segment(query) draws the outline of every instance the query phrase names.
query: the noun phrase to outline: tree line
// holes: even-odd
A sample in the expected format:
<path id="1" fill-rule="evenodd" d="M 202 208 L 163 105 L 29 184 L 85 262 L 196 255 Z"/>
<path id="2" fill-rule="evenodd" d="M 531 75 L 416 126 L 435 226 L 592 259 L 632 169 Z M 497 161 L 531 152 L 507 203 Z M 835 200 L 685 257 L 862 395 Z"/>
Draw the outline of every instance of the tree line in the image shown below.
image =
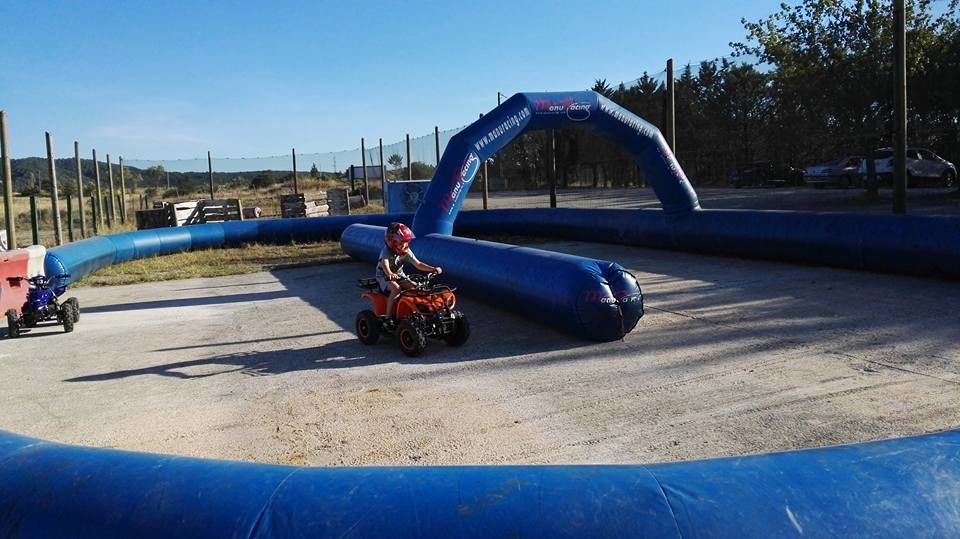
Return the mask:
<path id="1" fill-rule="evenodd" d="M 677 157 L 689 178 L 697 184 L 722 184 L 737 166 L 763 160 L 775 161 L 800 168 L 849 155 L 867 155 L 877 148 L 892 145 L 894 135 L 893 2 L 886 0 L 804 0 L 793 6 L 782 4 L 780 10 L 759 21 L 742 20 L 746 33 L 744 41 L 731 43 L 730 57 L 681 67 L 675 81 Z M 949 160 L 960 160 L 960 26 L 957 15 L 957 0 L 935 3 L 930 0 L 906 0 L 909 145 L 927 147 Z M 557 131 L 557 176 L 561 185 L 629 185 L 644 181 L 628 153 L 585 130 L 565 128 Z M 525 134 L 499 153 L 499 168 L 514 186 L 543 187 L 552 173 L 550 133 Z M 634 85 L 611 87 L 604 78 L 596 80 L 593 89 L 664 130 L 666 111 L 666 84 L 645 73 Z"/>

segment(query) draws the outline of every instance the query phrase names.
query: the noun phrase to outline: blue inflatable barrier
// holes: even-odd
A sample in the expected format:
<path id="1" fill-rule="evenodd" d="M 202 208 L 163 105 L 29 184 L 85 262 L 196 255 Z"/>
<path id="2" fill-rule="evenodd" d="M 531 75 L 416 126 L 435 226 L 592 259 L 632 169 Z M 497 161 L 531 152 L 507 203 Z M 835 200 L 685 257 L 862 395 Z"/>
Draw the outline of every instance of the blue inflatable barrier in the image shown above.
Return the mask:
<path id="1" fill-rule="evenodd" d="M 633 210 L 561 209 L 540 208 L 465 212 L 456 222 L 456 232 L 463 234 L 515 234 L 678 250 L 700 253 L 832 266 L 866 271 L 960 278 L 960 219 L 952 217 L 886 215 L 747 210 L 699 210 L 683 217 L 668 217 L 663 211 L 654 209 Z"/>
<path id="2" fill-rule="evenodd" d="M 960 535 L 960 430 L 893 440 L 764 455 L 653 465 L 579 466 L 506 466 L 311 468 L 209 460 L 60 445 L 0 431 L 0 537 L 251 537 L 276 539 L 294 537 L 633 537 L 672 538 L 719 537 L 755 538 L 786 537 L 955 537 Z"/>
<path id="3" fill-rule="evenodd" d="M 67 284 L 103 267 L 131 260 L 193 250 L 253 243 L 280 244 L 294 242 L 335 241 L 346 227 L 354 223 L 365 223 L 385 225 L 397 219 L 409 221 L 410 216 L 398 215 L 370 214 L 364 215 L 332 217 L 238 221 L 170 228 L 144 230 L 91 238 L 48 249 L 44 263 L 45 273 L 51 276 L 70 274 L 70 278 L 62 280 L 63 284 Z"/>
<path id="4" fill-rule="evenodd" d="M 433 265 L 440 265 L 459 290 L 495 306 L 524 316 L 578 337 L 599 341 L 619 340 L 634 328 L 643 314 L 643 296 L 635 278 L 619 265 L 611 262 L 517 246 L 433 234 L 415 239 L 411 245 L 418 258 Z M 352 257 L 371 263 L 371 273 L 384 243 L 384 227 L 356 224 L 346 228 L 341 237 L 341 248 Z"/>
<path id="5" fill-rule="evenodd" d="M 450 235 L 464 198 L 483 162 L 527 130 L 553 129 L 568 125 L 587 125 L 612 139 L 633 155 L 659 199 L 666 214 L 672 216 L 687 215 L 700 207 L 695 192 L 658 129 L 595 91 L 577 92 L 518 93 L 452 137 L 446 148 L 413 221 L 413 232 L 418 235 L 437 233 Z"/>

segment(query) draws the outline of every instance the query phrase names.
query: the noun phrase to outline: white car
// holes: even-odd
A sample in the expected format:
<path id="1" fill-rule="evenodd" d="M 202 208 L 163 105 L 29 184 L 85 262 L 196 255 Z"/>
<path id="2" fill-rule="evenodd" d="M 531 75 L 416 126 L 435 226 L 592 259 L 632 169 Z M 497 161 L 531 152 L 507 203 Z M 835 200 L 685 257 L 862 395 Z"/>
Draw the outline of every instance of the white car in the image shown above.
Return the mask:
<path id="1" fill-rule="evenodd" d="M 848 188 L 857 183 L 860 177 L 859 170 L 862 158 L 858 156 L 848 156 L 840 159 L 819 165 L 808 167 L 804 169 L 804 182 L 817 188 L 821 188 L 829 184 L 834 184 L 842 188 Z"/>
<path id="2" fill-rule="evenodd" d="M 948 187 L 955 185 L 957 178 L 957 170 L 954 164 L 940 157 L 929 150 L 918 148 L 907 148 L 907 174 L 908 186 L 915 187 L 923 183 L 933 183 Z M 894 150 L 890 148 L 884 148 L 874 151 L 874 158 L 876 173 L 882 182 L 892 183 L 894 164 Z M 860 166 L 860 174 L 866 184 L 868 159 L 864 159 Z"/>

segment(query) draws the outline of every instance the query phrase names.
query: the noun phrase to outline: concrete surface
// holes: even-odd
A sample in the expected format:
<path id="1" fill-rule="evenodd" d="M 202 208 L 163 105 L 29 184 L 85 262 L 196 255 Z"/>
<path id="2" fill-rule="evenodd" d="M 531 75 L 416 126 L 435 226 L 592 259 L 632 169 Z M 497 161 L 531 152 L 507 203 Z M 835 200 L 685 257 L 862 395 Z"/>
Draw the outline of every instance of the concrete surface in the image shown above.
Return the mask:
<path id="1" fill-rule="evenodd" d="M 18 340 L 0 339 L 0 428 L 46 439 L 102 447 L 265 462 L 319 465 L 511 463 L 644 463 L 804 448 L 929 432 L 960 425 L 960 343 L 957 327 L 960 297 L 959 283 L 592 244 L 559 242 L 542 248 L 617 261 L 634 271 L 646 295 L 648 314 L 623 341 L 601 344 L 580 341 L 461 297 L 461 305 L 473 324 L 473 338 L 460 350 L 432 341 L 424 357 L 408 360 L 392 341 L 364 347 L 352 335 L 353 316 L 364 307 L 354 281 L 373 272 L 366 264 L 350 263 L 230 277 L 75 290 L 83 311 L 75 333 L 63 334 L 58 327 L 41 328 Z"/>

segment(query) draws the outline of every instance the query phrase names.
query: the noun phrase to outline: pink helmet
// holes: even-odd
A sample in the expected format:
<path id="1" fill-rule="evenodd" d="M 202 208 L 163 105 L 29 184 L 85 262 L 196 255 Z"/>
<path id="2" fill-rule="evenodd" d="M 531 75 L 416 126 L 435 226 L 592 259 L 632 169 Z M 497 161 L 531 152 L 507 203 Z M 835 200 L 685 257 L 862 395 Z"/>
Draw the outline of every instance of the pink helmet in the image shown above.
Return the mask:
<path id="1" fill-rule="evenodd" d="M 408 249 L 407 243 L 414 239 L 415 237 L 411 229 L 402 223 L 393 222 L 386 228 L 385 237 L 385 242 L 395 254 L 405 254 Z"/>

